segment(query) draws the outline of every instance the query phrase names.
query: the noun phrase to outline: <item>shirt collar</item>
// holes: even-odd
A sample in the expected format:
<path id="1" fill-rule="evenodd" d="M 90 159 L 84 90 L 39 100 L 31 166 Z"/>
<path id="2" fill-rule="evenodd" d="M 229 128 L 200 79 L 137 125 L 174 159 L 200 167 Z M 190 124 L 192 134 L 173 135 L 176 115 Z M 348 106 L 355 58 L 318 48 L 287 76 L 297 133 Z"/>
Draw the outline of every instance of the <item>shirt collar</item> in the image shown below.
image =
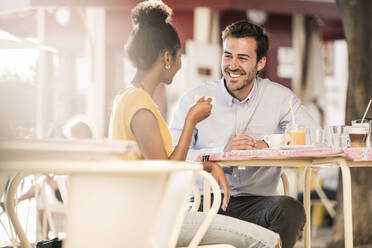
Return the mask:
<path id="1" fill-rule="evenodd" d="M 246 98 L 242 101 L 240 101 L 232 96 L 230 94 L 227 89 L 225 85 L 225 80 L 223 76 L 220 81 L 220 88 L 222 92 L 223 98 L 225 101 L 227 105 L 231 107 L 234 102 L 236 103 L 237 102 L 246 103 L 251 99 L 257 94 L 257 83 L 258 79 L 256 76 L 254 83 L 253 81 L 253 86 L 250 92 Z"/>

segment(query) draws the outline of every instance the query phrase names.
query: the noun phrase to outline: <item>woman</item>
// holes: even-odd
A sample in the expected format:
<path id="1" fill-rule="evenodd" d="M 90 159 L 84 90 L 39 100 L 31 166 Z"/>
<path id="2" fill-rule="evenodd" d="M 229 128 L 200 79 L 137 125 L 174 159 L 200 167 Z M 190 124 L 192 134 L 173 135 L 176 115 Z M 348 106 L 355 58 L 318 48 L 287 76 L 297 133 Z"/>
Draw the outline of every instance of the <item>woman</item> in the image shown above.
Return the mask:
<path id="1" fill-rule="evenodd" d="M 170 23 L 171 9 L 160 1 L 150 1 L 139 4 L 132 12 L 132 18 L 134 27 L 126 46 L 126 51 L 131 61 L 137 70 L 132 82 L 132 86 L 121 91 L 114 101 L 114 107 L 111 115 L 109 137 L 116 139 L 136 140 L 144 159 L 176 160 L 185 161 L 195 125 L 210 115 L 212 106 L 210 99 L 201 98 L 195 105 L 191 107 L 186 119 L 183 131 L 179 142 L 172 153 L 172 139 L 167 126 L 152 98 L 155 88 L 161 83 L 170 84 L 175 74 L 181 68 L 181 45 L 177 32 Z M 216 163 L 204 163 L 203 168 L 211 173 L 223 189 L 225 193 L 223 208 L 226 209 L 229 198 L 229 187 L 222 169 Z"/>
<path id="2" fill-rule="evenodd" d="M 114 139 L 136 140 L 143 157 L 138 159 L 180 160 L 185 161 L 195 125 L 209 116 L 212 108 L 211 99 L 200 98 L 190 109 L 186 118 L 181 136 L 177 145 L 173 151 L 171 135 L 165 122 L 151 97 L 156 87 L 161 83 L 170 84 L 174 76 L 181 66 L 181 45 L 177 32 L 170 22 L 172 11 L 169 7 L 160 1 L 145 1 L 137 5 L 132 11 L 133 30 L 126 45 L 126 51 L 130 60 L 137 70 L 132 82 L 132 86 L 121 91 L 114 101 L 114 105 L 110 119 L 109 136 Z M 226 210 L 230 195 L 229 186 L 223 171 L 217 163 L 203 163 L 204 170 L 211 172 L 224 191 L 224 197 L 222 209 Z M 184 222 L 183 230 L 187 230 L 186 234 L 181 236 L 178 244 L 184 245 L 191 240 L 187 235 L 197 228 L 188 226 Z M 203 213 L 196 213 L 195 216 L 190 217 L 186 216 L 186 222 L 189 217 L 194 222 L 200 223 Z M 201 243 L 212 243 L 218 241 L 208 240 L 208 233 Z M 234 218 L 223 216 L 227 222 Z M 260 245 L 255 247 L 274 247 Z"/>

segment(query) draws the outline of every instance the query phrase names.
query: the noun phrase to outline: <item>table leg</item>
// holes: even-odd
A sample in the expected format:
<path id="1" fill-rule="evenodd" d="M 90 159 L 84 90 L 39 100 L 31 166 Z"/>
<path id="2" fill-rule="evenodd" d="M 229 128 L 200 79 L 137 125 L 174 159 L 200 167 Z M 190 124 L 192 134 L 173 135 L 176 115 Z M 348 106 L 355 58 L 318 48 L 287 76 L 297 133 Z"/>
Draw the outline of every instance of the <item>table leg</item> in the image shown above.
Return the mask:
<path id="1" fill-rule="evenodd" d="M 304 229 L 304 247 L 306 248 L 310 248 L 311 246 L 311 221 L 310 202 L 310 183 L 312 167 L 308 166 L 305 168 L 304 181 L 304 193 L 303 191 L 304 197 L 304 207 L 305 209 L 306 221 Z"/>
<path id="2" fill-rule="evenodd" d="M 9 186 L 6 195 L 6 209 L 8 216 L 11 221 L 14 228 L 21 242 L 23 248 L 32 248 L 31 244 L 28 242 L 27 237 L 19 221 L 15 211 L 15 201 L 16 193 L 18 186 L 24 177 L 28 175 L 28 173 L 26 173 L 18 172 L 10 181 Z"/>
<path id="3" fill-rule="evenodd" d="M 352 213 L 352 206 L 351 185 L 351 178 L 350 169 L 347 165 L 346 161 L 343 159 L 338 159 L 337 161 L 339 166 L 340 166 L 342 174 L 343 190 L 343 194 L 344 216 L 344 222 L 345 248 L 352 248 L 353 246 L 353 234 Z"/>

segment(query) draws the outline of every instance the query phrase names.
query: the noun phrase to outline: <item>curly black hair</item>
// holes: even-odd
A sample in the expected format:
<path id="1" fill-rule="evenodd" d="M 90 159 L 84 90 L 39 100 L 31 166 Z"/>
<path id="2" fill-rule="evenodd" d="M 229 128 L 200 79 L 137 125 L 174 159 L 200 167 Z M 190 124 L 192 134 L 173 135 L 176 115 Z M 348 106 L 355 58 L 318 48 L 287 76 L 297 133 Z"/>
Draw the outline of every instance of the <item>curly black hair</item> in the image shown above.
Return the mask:
<path id="1" fill-rule="evenodd" d="M 144 1 L 138 4 L 131 12 L 131 17 L 133 25 L 133 29 L 127 42 L 125 47 L 127 55 L 132 63 L 137 69 L 144 70 L 148 70 L 153 65 L 157 58 L 164 50 L 168 50 L 173 56 L 176 56 L 176 52 L 181 46 L 180 40 L 176 30 L 171 23 L 171 17 L 173 13 L 170 7 L 161 1 L 157 0 L 150 0 L 148 1 Z"/>

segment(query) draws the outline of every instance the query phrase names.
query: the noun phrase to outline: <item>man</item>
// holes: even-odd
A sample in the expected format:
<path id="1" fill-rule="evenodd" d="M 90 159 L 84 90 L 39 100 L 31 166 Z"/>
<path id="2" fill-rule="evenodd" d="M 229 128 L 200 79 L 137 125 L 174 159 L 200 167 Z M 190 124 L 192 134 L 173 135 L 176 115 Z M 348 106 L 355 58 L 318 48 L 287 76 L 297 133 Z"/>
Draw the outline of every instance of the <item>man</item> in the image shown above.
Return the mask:
<path id="1" fill-rule="evenodd" d="M 319 127 L 302 106 L 298 98 L 287 88 L 271 81 L 256 76 L 258 71 L 262 70 L 266 63 L 266 55 L 269 44 L 268 38 L 262 28 L 246 21 L 239 21 L 228 26 L 223 32 L 223 54 L 221 66 L 223 78 L 218 81 L 200 85 L 186 93 L 181 99 L 177 108 L 170 126 L 173 138 L 173 143 L 177 144 L 189 106 L 195 101 L 195 96 L 211 96 L 216 100 L 210 116 L 196 126 L 188 155 L 188 160 L 195 160 L 197 156 L 203 153 L 239 150 L 260 149 L 267 148 L 268 144 L 262 139 L 266 135 L 284 132 L 287 124 L 291 123 L 290 102 L 292 102 L 296 123 L 309 127 Z M 299 234 L 305 224 L 305 215 L 303 207 L 300 202 L 292 198 L 284 196 L 275 196 L 282 169 L 278 167 L 247 167 L 244 171 L 234 167 L 224 169 L 231 188 L 231 197 L 230 202 L 225 212 L 221 210 L 220 213 L 258 224 L 279 234 L 285 248 L 293 247 Z"/>

